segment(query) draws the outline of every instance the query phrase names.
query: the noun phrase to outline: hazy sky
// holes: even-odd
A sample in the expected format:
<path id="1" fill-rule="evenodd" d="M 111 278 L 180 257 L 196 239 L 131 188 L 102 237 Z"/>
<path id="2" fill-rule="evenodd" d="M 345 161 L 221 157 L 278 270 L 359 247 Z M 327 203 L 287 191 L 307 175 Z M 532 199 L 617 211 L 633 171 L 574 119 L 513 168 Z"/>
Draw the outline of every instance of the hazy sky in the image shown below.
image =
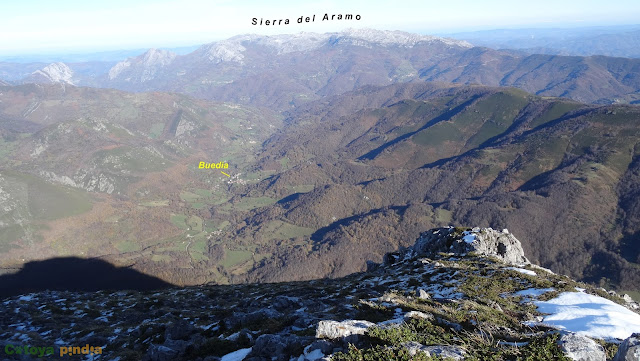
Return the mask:
<path id="1" fill-rule="evenodd" d="M 429 33 L 499 28 L 560 26 L 565 27 L 640 23 L 640 0 L 537 0 L 533 1 L 467 0 L 352 1 L 348 0 L 301 1 L 215 0 L 112 0 L 108 1 L 68 0 L 0 1 L 0 55 L 16 54 L 108 50 L 142 47 L 171 47 L 206 43 L 244 33 L 272 34 L 283 33 L 338 31 L 350 27 L 356 28 L 369 27 L 382 29 Z M 324 13 L 335 14 L 358 14 L 363 18 L 359 21 L 320 21 Z M 268 19 L 289 19 L 292 24 L 276 26 L 253 26 L 250 21 L 253 17 Z M 301 16 L 311 16 L 316 14 L 316 22 L 299 25 L 296 20 Z"/>

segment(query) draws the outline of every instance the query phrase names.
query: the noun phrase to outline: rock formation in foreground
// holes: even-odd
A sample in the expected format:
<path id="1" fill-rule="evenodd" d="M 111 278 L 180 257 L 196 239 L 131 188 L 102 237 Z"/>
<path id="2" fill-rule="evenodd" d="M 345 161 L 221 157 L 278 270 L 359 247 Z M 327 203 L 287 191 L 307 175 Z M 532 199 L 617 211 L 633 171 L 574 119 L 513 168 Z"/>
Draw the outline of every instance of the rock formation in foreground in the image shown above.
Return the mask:
<path id="1" fill-rule="evenodd" d="M 529 263 L 518 240 L 506 230 L 451 228 L 434 229 L 423 233 L 413 247 L 387 255 L 383 264 L 370 267 L 369 271 L 341 278 L 289 283 L 197 287 L 144 292 L 129 291 L 84 293 L 51 291 L 11 297 L 1 301 L 5 311 L 0 318 L 0 350 L 6 360 L 41 359 L 40 352 L 50 359 L 67 359 L 77 350 L 76 357 L 110 360 L 244 360 L 248 361 L 271 360 L 296 361 L 329 360 L 624 360 L 639 360 L 640 347 L 640 316 L 637 304 L 628 297 L 580 283 Z"/>

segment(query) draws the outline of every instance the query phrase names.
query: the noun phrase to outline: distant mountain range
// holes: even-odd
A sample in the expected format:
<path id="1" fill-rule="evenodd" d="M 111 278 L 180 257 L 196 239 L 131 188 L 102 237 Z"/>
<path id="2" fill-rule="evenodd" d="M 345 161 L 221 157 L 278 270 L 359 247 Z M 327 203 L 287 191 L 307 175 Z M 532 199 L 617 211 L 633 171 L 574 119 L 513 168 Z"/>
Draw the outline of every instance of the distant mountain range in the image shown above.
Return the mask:
<path id="1" fill-rule="evenodd" d="M 531 54 L 549 54 L 579 56 L 588 56 L 599 55 L 617 57 L 640 58 L 640 25 L 629 25 L 625 26 L 609 26 L 574 28 L 559 28 L 507 29 L 491 30 L 449 34 L 445 35 L 462 40 L 466 40 L 477 46 L 484 46 L 499 49 L 519 49 Z"/>
<path id="2" fill-rule="evenodd" d="M 129 91 L 163 91 L 178 92 L 209 100 L 228 101 L 253 106 L 267 107 L 280 111 L 314 100 L 351 91 L 365 85 L 381 86 L 410 81 L 436 81 L 494 86 L 513 86 L 541 96 L 567 97 L 581 102 L 607 104 L 614 103 L 637 103 L 640 99 L 639 59 L 626 59 L 600 56 L 590 57 L 544 55 L 528 55 L 521 52 L 474 47 L 463 41 L 407 33 L 365 29 L 323 34 L 306 33 L 274 36 L 244 35 L 205 45 L 190 53 L 181 55 L 165 50 L 152 49 L 140 55 L 114 62 L 31 64 L 0 63 L 0 78 L 14 83 L 59 81 L 84 86 L 113 88 Z"/>
<path id="3" fill-rule="evenodd" d="M 68 53 L 48 54 L 34 54 L 6 56 L 0 56 L 0 62 L 23 63 L 49 63 L 62 62 L 69 63 L 92 62 L 117 62 L 129 57 L 133 57 L 145 52 L 149 48 L 137 48 L 139 49 L 115 50 L 109 51 L 87 52 L 72 54 Z M 184 46 L 180 47 L 174 47 L 163 49 L 171 51 L 178 54 L 186 54 L 195 50 L 200 46 Z"/>

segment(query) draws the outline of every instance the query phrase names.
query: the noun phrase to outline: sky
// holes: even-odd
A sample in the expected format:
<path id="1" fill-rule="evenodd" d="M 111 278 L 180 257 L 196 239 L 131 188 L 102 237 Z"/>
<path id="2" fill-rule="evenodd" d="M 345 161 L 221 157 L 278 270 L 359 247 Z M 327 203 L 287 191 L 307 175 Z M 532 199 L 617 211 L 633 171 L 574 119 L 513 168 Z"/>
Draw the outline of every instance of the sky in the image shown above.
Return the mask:
<path id="1" fill-rule="evenodd" d="M 288 0 L 276 1 L 241 0 L 127 0 L 93 1 L 81 0 L 23 0 L 0 2 L 0 55 L 62 53 L 158 47 L 175 47 L 208 43 L 240 34 L 253 33 L 268 35 L 286 33 L 339 31 L 348 28 L 373 28 L 387 30 L 400 30 L 424 34 L 505 28 L 550 27 L 576 27 L 597 25 L 640 24 L 640 0 L 541 0 L 522 2 L 499 0 L 408 0 L 386 1 L 337 0 L 299 1 Z M 320 21 L 324 13 L 361 15 L 361 20 Z M 290 25 L 251 25 L 252 19 L 289 19 Z M 316 22 L 297 24 L 297 18 L 316 15 Z"/>

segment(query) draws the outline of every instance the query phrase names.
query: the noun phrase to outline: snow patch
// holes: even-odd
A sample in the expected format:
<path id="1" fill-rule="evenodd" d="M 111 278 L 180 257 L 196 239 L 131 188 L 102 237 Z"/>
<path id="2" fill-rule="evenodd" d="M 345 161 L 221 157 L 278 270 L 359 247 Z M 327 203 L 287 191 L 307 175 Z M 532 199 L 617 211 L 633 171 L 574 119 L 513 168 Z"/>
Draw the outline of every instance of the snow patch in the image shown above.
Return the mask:
<path id="1" fill-rule="evenodd" d="M 504 269 L 512 270 L 525 274 L 533 276 L 534 276 L 538 275 L 533 271 L 526 269 L 514 267 L 508 267 Z"/>
<path id="2" fill-rule="evenodd" d="M 578 292 L 564 292 L 554 299 L 547 301 L 540 301 L 534 302 L 540 312 L 550 314 L 545 316 L 541 324 L 576 333 L 585 336 L 602 339 L 625 339 L 640 329 L 640 315 L 622 306 L 602 297 Z"/>
<path id="3" fill-rule="evenodd" d="M 522 290 L 515 293 L 515 295 L 521 296 L 532 297 L 537 297 L 545 293 L 550 292 L 556 290 L 553 288 L 548 288 L 542 289 L 530 288 L 528 289 Z"/>
<path id="4" fill-rule="evenodd" d="M 461 239 L 465 242 L 469 244 L 472 244 L 476 239 L 477 238 L 475 234 L 467 234 Z M 466 231 L 465 233 L 467 233 Z"/>
<path id="5" fill-rule="evenodd" d="M 225 355 L 221 358 L 221 361 L 241 361 L 245 359 L 247 355 L 251 352 L 252 348 L 244 348 L 246 349 L 241 349 Z"/>

